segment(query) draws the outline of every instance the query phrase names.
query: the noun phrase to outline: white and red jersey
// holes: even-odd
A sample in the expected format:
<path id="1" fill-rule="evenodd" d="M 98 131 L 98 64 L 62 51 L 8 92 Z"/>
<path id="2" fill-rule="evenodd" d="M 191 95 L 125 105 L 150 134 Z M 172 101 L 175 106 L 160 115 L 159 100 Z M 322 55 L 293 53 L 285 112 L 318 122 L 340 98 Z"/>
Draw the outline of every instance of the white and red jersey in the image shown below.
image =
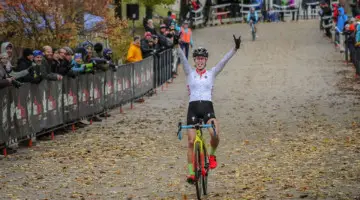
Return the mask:
<path id="1" fill-rule="evenodd" d="M 220 73 L 226 64 L 236 52 L 235 48 L 229 51 L 219 63 L 214 67 L 209 70 L 205 70 L 201 72 L 199 72 L 194 68 L 191 67 L 182 50 L 179 47 L 177 50 L 187 78 L 187 85 L 189 93 L 189 102 L 202 100 L 205 101 L 212 101 L 212 93 L 216 76 Z"/>

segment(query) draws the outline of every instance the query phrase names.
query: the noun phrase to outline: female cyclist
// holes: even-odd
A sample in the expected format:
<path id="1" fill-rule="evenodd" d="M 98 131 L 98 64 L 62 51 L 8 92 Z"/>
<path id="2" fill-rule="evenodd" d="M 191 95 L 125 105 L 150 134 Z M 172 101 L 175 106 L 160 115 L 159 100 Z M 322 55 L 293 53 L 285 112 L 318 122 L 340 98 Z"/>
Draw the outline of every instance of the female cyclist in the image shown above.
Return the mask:
<path id="1" fill-rule="evenodd" d="M 199 122 L 199 119 L 203 119 L 205 123 L 210 124 L 213 120 L 216 128 L 216 136 L 214 136 L 213 130 L 209 129 L 211 140 L 210 139 L 211 148 L 209 160 L 210 169 L 214 169 L 217 165 L 215 153 L 217 147 L 219 143 L 219 124 L 216 119 L 212 101 L 212 92 L 216 76 L 220 73 L 232 56 L 236 53 L 240 46 L 241 40 L 241 35 L 238 39 L 234 36 L 235 47 L 230 50 L 216 66 L 206 71 L 206 65 L 209 55 L 207 49 L 200 47 L 192 52 L 195 64 L 195 69 L 191 67 L 184 53 L 178 45 L 180 35 L 174 36 L 174 43 L 177 49 L 177 52 L 180 58 L 187 80 L 187 86 L 189 93 L 189 103 L 187 117 L 187 125 L 193 125 Z M 190 184 L 195 181 L 195 174 L 192 163 L 193 153 L 193 145 L 196 134 L 196 129 L 188 129 L 188 151 L 187 155 L 188 159 L 188 165 L 189 175 L 187 180 Z"/>

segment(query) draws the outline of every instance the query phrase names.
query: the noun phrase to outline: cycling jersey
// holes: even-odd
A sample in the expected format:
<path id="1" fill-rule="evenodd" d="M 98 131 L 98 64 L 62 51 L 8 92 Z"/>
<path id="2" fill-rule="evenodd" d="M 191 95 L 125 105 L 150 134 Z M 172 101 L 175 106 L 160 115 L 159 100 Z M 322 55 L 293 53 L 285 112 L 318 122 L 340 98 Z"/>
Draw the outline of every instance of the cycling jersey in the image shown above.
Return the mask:
<path id="1" fill-rule="evenodd" d="M 209 70 L 205 70 L 200 73 L 195 69 L 191 67 L 183 52 L 179 46 L 177 49 L 185 74 L 187 78 L 187 86 L 189 94 L 189 102 L 196 101 L 212 101 L 212 93 L 216 76 L 220 73 L 226 64 L 236 52 L 235 48 L 229 51 L 219 63 L 214 67 Z"/>
<path id="2" fill-rule="evenodd" d="M 249 12 L 247 18 L 248 23 L 251 19 L 252 20 L 254 24 L 255 23 L 258 21 L 258 16 L 256 11 L 252 12 L 254 13 Z"/>

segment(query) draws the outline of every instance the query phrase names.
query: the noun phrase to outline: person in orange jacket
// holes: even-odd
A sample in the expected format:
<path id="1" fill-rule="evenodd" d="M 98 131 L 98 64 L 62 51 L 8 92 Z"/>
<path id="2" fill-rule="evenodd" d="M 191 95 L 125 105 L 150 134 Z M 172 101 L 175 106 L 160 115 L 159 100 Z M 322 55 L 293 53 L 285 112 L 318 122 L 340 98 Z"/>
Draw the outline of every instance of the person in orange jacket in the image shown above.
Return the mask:
<path id="1" fill-rule="evenodd" d="M 137 62 L 142 60 L 142 54 L 140 46 L 140 36 L 136 36 L 135 35 L 134 40 L 130 45 L 127 56 L 127 62 Z"/>

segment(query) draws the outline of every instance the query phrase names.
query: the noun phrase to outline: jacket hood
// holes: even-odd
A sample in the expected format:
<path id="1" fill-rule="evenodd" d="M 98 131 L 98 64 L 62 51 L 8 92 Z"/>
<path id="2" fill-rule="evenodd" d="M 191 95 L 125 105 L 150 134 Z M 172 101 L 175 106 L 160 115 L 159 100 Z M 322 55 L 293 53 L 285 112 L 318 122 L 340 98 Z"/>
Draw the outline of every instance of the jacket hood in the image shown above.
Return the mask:
<path id="1" fill-rule="evenodd" d="M 344 15 L 345 14 L 344 9 L 345 8 L 340 7 L 339 9 L 338 7 L 339 15 Z"/>
<path id="2" fill-rule="evenodd" d="M 0 53 L 2 53 L 6 52 L 6 48 L 10 45 L 13 46 L 12 43 L 8 42 L 5 42 L 1 44 L 1 52 Z"/>

